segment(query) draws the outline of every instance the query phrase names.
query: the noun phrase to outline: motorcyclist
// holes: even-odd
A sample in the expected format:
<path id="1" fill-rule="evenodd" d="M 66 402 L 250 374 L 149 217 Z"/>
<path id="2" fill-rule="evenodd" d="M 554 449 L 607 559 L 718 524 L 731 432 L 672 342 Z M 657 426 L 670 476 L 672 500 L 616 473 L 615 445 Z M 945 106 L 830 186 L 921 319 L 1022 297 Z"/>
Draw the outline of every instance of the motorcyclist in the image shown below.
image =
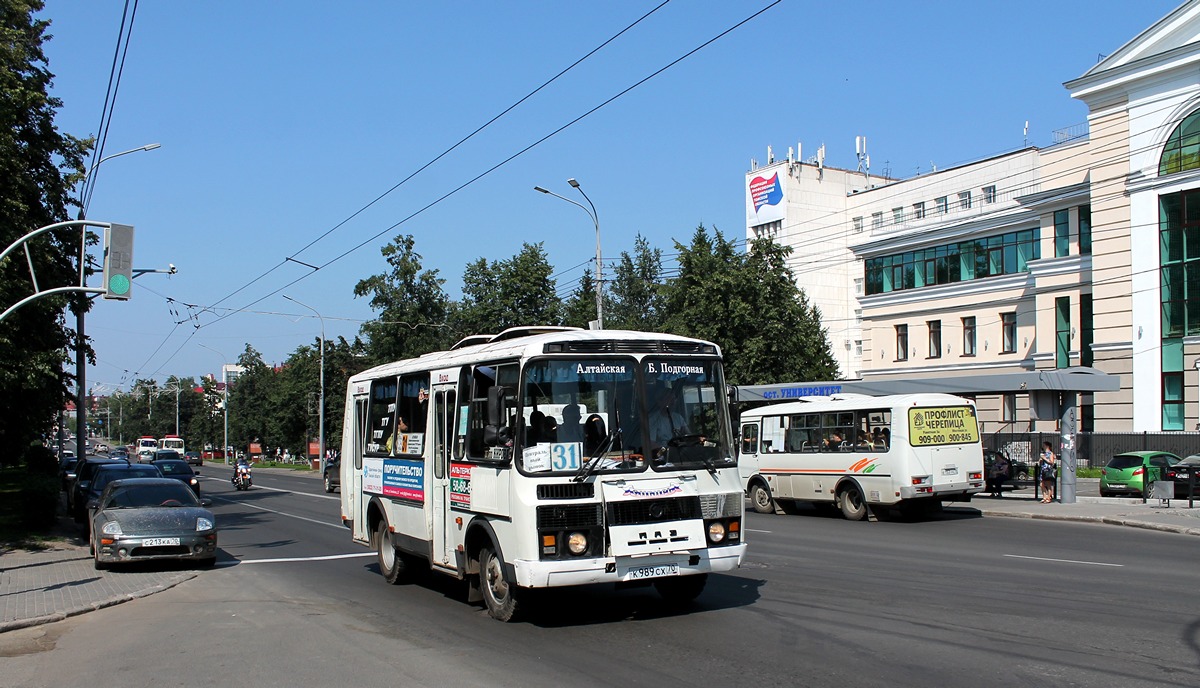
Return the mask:
<path id="1" fill-rule="evenodd" d="M 244 456 L 239 457 L 237 465 L 235 467 L 234 473 L 230 482 L 236 486 L 239 478 L 244 472 L 248 477 L 250 473 L 250 466 Z"/>

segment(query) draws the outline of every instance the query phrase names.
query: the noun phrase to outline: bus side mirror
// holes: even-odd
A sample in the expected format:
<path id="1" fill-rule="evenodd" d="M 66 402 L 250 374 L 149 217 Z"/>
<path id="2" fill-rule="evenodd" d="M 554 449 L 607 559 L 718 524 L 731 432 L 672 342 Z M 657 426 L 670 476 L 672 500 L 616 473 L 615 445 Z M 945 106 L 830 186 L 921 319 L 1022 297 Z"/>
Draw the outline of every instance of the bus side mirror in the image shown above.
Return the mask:
<path id="1" fill-rule="evenodd" d="M 501 446 L 507 444 L 511 434 L 509 428 L 503 424 L 506 416 L 505 401 L 505 388 L 496 384 L 487 391 L 486 423 L 484 429 L 484 445 L 489 446 Z"/>

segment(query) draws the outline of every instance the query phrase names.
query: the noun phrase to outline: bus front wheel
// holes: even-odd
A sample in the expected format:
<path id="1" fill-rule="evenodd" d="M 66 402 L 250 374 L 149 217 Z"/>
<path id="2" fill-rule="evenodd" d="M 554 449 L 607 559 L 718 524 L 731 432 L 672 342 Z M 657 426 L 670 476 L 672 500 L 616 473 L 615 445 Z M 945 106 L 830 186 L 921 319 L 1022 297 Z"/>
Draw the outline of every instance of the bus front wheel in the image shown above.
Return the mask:
<path id="1" fill-rule="evenodd" d="M 703 591 L 707 582 L 708 574 L 693 575 L 658 579 L 654 584 L 656 589 L 660 595 L 668 604 L 679 605 L 688 603 L 696 599 Z"/>
<path id="2" fill-rule="evenodd" d="M 376 527 L 374 539 L 376 543 L 380 572 L 389 584 L 396 585 L 402 582 L 405 576 L 408 562 L 396 549 L 389 538 L 386 522 L 381 520 Z"/>
<path id="3" fill-rule="evenodd" d="M 480 587 L 489 615 L 498 621 L 507 622 L 512 620 L 517 614 L 520 608 L 518 587 L 506 578 L 503 562 L 490 547 L 485 547 L 480 550 Z"/>
<path id="4" fill-rule="evenodd" d="M 838 497 L 839 505 L 843 515 L 847 520 L 856 521 L 861 521 L 866 519 L 868 514 L 868 508 L 859 489 L 855 486 L 851 485 L 839 493 Z"/>
<path id="5" fill-rule="evenodd" d="M 750 487 L 750 501 L 755 512 L 762 514 L 773 514 L 775 510 L 774 505 L 769 489 L 761 482 L 755 482 Z"/>

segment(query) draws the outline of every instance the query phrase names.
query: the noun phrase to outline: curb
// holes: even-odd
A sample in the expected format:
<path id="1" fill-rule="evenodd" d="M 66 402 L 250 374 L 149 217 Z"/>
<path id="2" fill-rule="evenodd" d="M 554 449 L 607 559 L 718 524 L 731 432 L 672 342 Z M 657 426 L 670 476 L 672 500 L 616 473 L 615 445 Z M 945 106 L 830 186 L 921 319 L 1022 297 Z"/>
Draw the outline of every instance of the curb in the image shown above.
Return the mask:
<path id="1" fill-rule="evenodd" d="M 196 577 L 198 573 L 193 572 L 173 581 L 154 585 L 140 591 L 115 595 L 107 599 L 97 601 L 66 611 L 25 619 L 21 619 L 5 622 L 0 622 L 0 633 L 22 629 L 64 620 L 71 617 L 117 605 L 126 602 L 141 598 L 170 589 Z"/>
<path id="2" fill-rule="evenodd" d="M 1103 524 L 1139 528 L 1149 530 L 1196 536 L 1200 536 L 1200 528 L 1153 523 L 1133 519 L 1103 516 L 1090 516 L 1059 514 L 1037 514 L 997 511 L 990 511 L 980 510 L 984 516 L 991 516 L 1013 518 L 1025 518 L 1039 520 L 1052 520 Z"/>

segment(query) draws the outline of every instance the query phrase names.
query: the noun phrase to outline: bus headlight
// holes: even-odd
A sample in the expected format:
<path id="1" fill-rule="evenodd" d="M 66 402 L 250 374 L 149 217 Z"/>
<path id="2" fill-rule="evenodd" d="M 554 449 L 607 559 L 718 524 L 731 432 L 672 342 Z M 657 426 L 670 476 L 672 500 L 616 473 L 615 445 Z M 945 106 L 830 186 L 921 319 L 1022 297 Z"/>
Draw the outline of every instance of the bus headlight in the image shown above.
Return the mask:
<path id="1" fill-rule="evenodd" d="M 578 532 L 573 532 L 568 535 L 567 540 L 567 547 L 571 554 L 578 555 L 585 553 L 588 548 L 588 542 L 587 537 L 584 533 Z"/>
<path id="2" fill-rule="evenodd" d="M 725 525 L 719 521 L 713 521 L 708 527 L 708 540 L 712 543 L 720 543 L 725 539 L 726 533 Z"/>

